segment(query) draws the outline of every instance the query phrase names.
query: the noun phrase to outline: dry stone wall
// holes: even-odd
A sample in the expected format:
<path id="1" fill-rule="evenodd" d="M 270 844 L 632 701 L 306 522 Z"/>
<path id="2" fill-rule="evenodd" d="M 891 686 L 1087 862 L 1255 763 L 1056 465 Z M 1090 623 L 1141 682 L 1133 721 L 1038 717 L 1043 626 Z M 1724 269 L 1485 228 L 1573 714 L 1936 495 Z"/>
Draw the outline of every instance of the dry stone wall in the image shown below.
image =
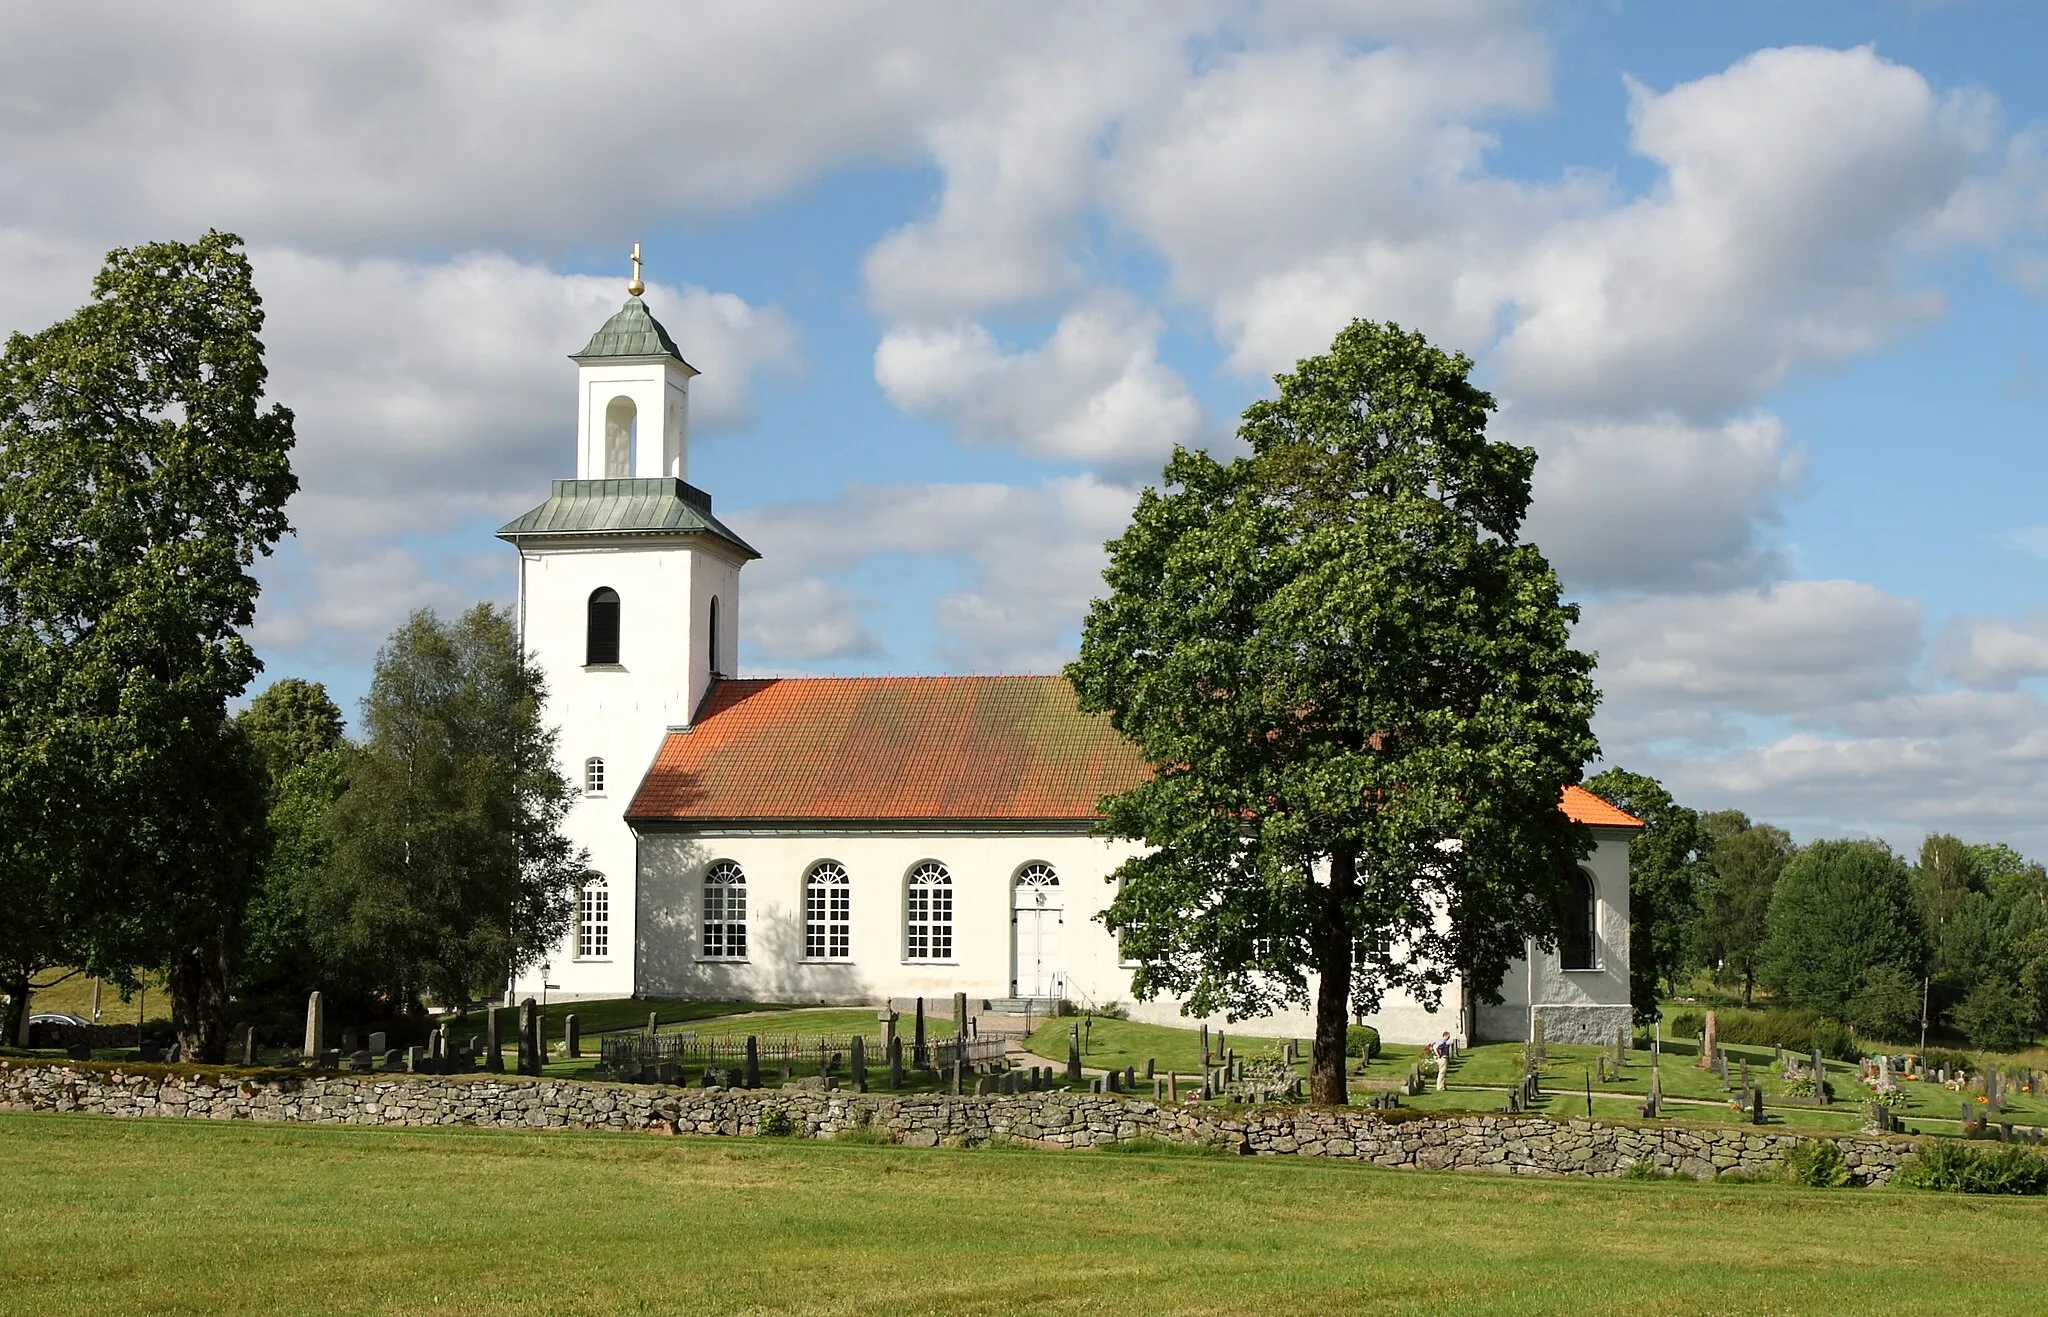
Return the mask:
<path id="1" fill-rule="evenodd" d="M 0 1110 L 86 1112 L 117 1116 L 417 1127 L 445 1126 L 633 1131 L 745 1137 L 770 1129 L 812 1139 L 857 1132 L 911 1146 L 986 1146 L 1008 1143 L 1066 1150 L 1147 1139 L 1214 1148 L 1231 1154 L 1331 1158 L 1391 1167 L 1472 1170 L 1502 1174 L 1613 1176 L 1644 1160 L 1676 1174 L 1704 1179 L 1722 1171 L 1769 1171 L 1800 1136 L 1737 1126 L 1622 1125 L 1534 1116 L 1442 1115 L 1280 1105 L 1259 1107 L 1173 1106 L 1110 1095 L 1039 1092 L 971 1098 L 786 1090 L 691 1089 L 498 1076 L 393 1076 L 219 1071 L 166 1067 L 0 1062 Z M 1911 1139 L 1835 1136 L 1856 1183 L 1885 1183 L 1917 1145 Z"/>

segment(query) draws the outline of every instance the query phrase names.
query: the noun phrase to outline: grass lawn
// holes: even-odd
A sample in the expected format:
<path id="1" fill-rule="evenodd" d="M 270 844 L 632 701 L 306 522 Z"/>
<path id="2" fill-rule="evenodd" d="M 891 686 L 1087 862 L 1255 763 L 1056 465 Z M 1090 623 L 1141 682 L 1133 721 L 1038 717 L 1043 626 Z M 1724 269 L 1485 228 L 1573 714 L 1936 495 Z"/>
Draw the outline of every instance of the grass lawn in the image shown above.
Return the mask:
<path id="1" fill-rule="evenodd" d="M 1293 1161 L 1013 1150 L 949 1151 L 760 1140 L 663 1139 L 648 1136 L 380 1130 L 0 1114 L 0 1181 L 10 1186 L 10 1210 L 0 1217 L 0 1313 L 450 1312 L 500 1314 L 720 1311 L 1012 1313 L 1017 1311 L 1670 1313 L 1969 1312 L 2031 1309 L 2048 1289 L 2047 1204 L 1879 1191 L 1813 1191 L 1776 1186 L 1507 1180 L 1468 1174 L 1419 1174 Z"/>
<path id="2" fill-rule="evenodd" d="M 1154 1059 L 1159 1074 L 1171 1071 L 1199 1076 L 1202 1070 L 1200 1031 L 1098 1017 L 1064 1017 L 1049 1021 L 1032 1032 L 1026 1046 L 1034 1053 L 1062 1064 L 1067 1059 L 1071 1027 L 1082 1026 L 1086 1042 L 1082 1063 L 1089 1069 L 1136 1067 L 1141 1073 L 1147 1058 Z M 1225 1044 L 1238 1050 L 1241 1056 L 1274 1053 L 1281 1040 L 1243 1035 L 1234 1043 L 1225 1029 Z M 1302 1040 L 1302 1049 L 1305 1056 L 1308 1042 Z M 1216 1037 L 1211 1035 L 1211 1048 L 1216 1047 Z"/>

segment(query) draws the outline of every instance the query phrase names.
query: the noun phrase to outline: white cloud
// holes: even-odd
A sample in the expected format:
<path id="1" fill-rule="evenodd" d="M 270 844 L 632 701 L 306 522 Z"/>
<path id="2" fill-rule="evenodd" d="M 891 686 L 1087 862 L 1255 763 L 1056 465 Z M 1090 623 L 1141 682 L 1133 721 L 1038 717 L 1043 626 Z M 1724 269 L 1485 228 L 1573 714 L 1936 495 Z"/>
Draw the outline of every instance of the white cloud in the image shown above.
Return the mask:
<path id="1" fill-rule="evenodd" d="M 2048 676 L 2048 609 L 2040 609 L 2021 619 L 1970 617 L 1952 618 L 1935 640 L 1935 673 L 1961 685 L 1991 690 L 2010 690 L 2026 679 Z"/>
<path id="2" fill-rule="evenodd" d="M 773 568 L 749 571 L 741 619 L 741 634 L 748 651 L 748 672 L 757 674 L 775 671 L 780 665 L 801 665 L 835 659 L 865 659 L 884 652 L 878 637 L 861 615 L 862 597 L 852 589 L 811 575 L 791 580 L 785 571 L 778 580 Z"/>
<path id="3" fill-rule="evenodd" d="M 1804 472 L 1803 456 L 1788 449 L 1782 422 L 1765 414 L 1710 427 L 1694 426 L 1669 417 L 1642 422 L 1545 423 L 1528 435 L 1516 433 L 1511 416 L 1497 430 L 1503 437 L 1534 444 L 1540 455 L 1526 536 L 1544 549 L 1571 590 L 1713 589 L 1760 582 L 1784 573 L 1784 555 L 1762 537 Z"/>
<path id="4" fill-rule="evenodd" d="M 1157 359 L 1156 341 L 1162 327 L 1158 318 L 1125 299 L 1104 296 L 1065 313 L 1043 346 L 1007 353 L 983 326 L 966 322 L 942 328 L 901 327 L 887 332 L 875 352 L 875 377 L 893 404 L 910 413 L 942 421 L 967 442 L 1008 446 L 1042 458 L 1115 466 L 1156 465 L 1174 445 L 1194 442 L 1202 428 L 1202 413 L 1180 376 Z"/>
<path id="5" fill-rule="evenodd" d="M 852 485 L 836 500 L 780 504 L 731 514 L 730 521 L 765 557 L 747 571 L 748 599 L 763 591 L 782 602 L 815 600 L 833 636 L 876 635 L 872 624 L 849 627 L 847 608 L 856 601 L 874 603 L 857 585 L 893 558 L 963 562 L 966 580 L 937 597 L 931 616 L 940 636 L 933 654 L 890 644 L 882 653 L 893 665 L 973 671 L 1053 672 L 1072 655 L 1072 642 L 1089 600 L 1100 591 L 1104 543 L 1122 531 L 1136 498 L 1136 490 L 1085 476 L 1052 479 L 1035 488 L 995 484 Z M 777 662 L 872 655 L 865 642 L 809 653 L 785 639 L 796 619 L 778 611 L 757 636 L 749 603 L 742 611 L 742 636 Z"/>
<path id="6" fill-rule="evenodd" d="M 1764 715 L 1799 715 L 1905 691 L 1923 647 L 1921 605 L 1858 581 L 1782 581 L 1760 590 L 1600 601 L 1587 605 L 1579 642 L 1601 653 L 1597 681 L 1619 705 L 1673 704 Z"/>

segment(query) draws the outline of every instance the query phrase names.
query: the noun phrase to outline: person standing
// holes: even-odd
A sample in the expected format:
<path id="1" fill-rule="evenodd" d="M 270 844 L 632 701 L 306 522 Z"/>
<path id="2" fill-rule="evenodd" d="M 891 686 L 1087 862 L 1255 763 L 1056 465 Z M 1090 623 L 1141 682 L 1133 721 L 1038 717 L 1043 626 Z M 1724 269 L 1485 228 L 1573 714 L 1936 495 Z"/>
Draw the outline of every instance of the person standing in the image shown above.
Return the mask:
<path id="1" fill-rule="evenodd" d="M 1431 1045 L 1436 1067 L 1436 1091 L 1441 1092 L 1446 1090 L 1447 1080 L 1448 1062 L 1451 1050 L 1450 1034 L 1446 1030 L 1437 1042 Z"/>

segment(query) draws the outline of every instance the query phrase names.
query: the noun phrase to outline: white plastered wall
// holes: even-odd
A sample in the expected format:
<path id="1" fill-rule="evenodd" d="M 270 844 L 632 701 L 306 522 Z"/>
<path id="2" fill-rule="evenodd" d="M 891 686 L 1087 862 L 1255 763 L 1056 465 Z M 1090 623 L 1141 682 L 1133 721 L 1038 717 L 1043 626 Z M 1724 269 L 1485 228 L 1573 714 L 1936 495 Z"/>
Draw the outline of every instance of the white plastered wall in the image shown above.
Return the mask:
<path id="1" fill-rule="evenodd" d="M 688 387 L 691 371 L 669 358 L 631 358 L 579 365 L 579 402 L 577 479 L 606 479 L 607 412 L 615 398 L 625 397 L 633 402 L 636 420 L 630 475 L 637 478 L 668 476 L 687 479 Z"/>
<path id="2" fill-rule="evenodd" d="M 591 868 L 605 875 L 610 907 L 609 956 L 579 959 L 574 928 L 546 961 L 551 994 L 608 998 L 632 995 L 637 848 L 622 814 L 670 728 L 688 724 L 711 681 L 704 646 L 708 597 L 717 590 L 724 609 L 737 599 L 738 562 L 709 548 L 703 536 L 684 539 L 593 537 L 546 547 L 524 546 L 521 553 L 520 606 L 524 646 L 535 656 L 547 685 L 546 721 L 560 729 L 558 766 L 580 792 L 588 758 L 605 760 L 605 791 L 578 796 L 564 826 L 575 845 L 589 849 Z M 620 664 L 593 669 L 584 665 L 588 600 L 593 591 L 607 586 L 620 595 Z M 523 973 L 514 987 L 517 995 L 539 994 L 542 981 L 538 967 Z M 721 621 L 721 648 L 730 648 L 730 623 Z"/>
<path id="3" fill-rule="evenodd" d="M 1557 953 L 1532 948 L 1529 957 L 1512 965 L 1500 988 L 1504 1001 L 1498 1006 L 1481 1006 L 1477 1012 L 1481 1040 L 1524 1040 L 1530 1037 L 1532 1009 L 1547 1014 L 1552 1042 L 1561 1039 L 1555 1021 L 1611 1020 L 1624 1023 L 1629 1006 L 1629 845 L 1636 830 L 1619 828 L 1594 828 L 1595 850 L 1583 865 L 1593 881 L 1596 896 L 1595 969 L 1565 970 Z"/>

